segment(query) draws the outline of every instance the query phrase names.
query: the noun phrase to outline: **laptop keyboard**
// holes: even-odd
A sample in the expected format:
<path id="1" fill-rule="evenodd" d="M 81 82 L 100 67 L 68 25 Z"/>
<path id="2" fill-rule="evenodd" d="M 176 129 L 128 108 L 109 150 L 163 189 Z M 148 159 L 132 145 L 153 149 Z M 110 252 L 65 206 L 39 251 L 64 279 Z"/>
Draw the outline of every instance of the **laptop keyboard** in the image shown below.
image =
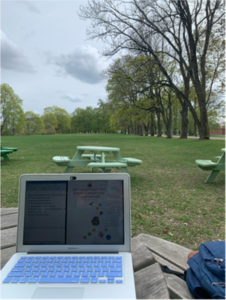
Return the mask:
<path id="1" fill-rule="evenodd" d="M 77 283 L 86 284 L 90 283 L 95 284 L 123 284 L 123 263 L 122 256 L 81 256 L 28 256 L 22 256 L 4 280 L 3 283 L 24 283 L 22 284 L 31 283 Z"/>

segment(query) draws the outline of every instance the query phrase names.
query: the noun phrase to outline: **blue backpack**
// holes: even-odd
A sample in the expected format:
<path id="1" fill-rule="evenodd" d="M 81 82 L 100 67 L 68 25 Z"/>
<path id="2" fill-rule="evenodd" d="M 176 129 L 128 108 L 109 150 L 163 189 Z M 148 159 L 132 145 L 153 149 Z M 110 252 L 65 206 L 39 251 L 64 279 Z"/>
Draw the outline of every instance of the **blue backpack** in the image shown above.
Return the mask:
<path id="1" fill-rule="evenodd" d="M 199 248 L 199 253 L 195 255 L 189 259 L 188 263 L 190 267 L 187 271 L 186 276 L 186 281 L 189 289 L 191 293 L 195 298 L 204 299 L 225 299 L 225 241 L 218 241 L 214 242 L 209 242 L 201 244 Z"/>

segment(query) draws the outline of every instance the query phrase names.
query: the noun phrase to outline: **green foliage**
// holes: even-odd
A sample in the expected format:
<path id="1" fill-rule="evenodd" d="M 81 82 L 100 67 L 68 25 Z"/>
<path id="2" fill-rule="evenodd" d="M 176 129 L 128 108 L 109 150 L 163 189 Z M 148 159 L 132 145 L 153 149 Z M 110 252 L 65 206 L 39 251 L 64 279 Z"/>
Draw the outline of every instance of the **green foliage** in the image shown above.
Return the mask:
<path id="1" fill-rule="evenodd" d="M 31 111 L 27 111 L 25 114 L 25 134 L 38 134 L 43 132 L 44 128 L 43 120 L 39 114 L 36 114 Z"/>
<path id="2" fill-rule="evenodd" d="M 57 128 L 58 124 L 57 118 L 55 114 L 51 112 L 49 112 L 45 113 L 42 117 L 42 118 L 44 125 L 44 132 L 48 134 L 52 134 L 56 133 L 55 128 Z"/>
<path id="3" fill-rule="evenodd" d="M 12 135 L 21 133 L 23 129 L 24 123 L 24 112 L 21 106 L 23 102 L 19 97 L 8 84 L 5 83 L 0 85 L 1 91 L 1 95 L 0 93 L 1 101 L 1 131 L 3 135 Z"/>
<path id="4" fill-rule="evenodd" d="M 64 109 L 60 108 L 56 106 L 52 106 L 54 107 L 48 107 L 44 109 L 44 115 L 47 113 L 51 113 L 55 114 L 57 121 L 55 124 L 55 131 L 58 133 L 69 133 L 70 131 L 71 125 L 71 121 L 69 113 Z"/>
<path id="5" fill-rule="evenodd" d="M 90 132 L 98 133 L 102 132 L 106 133 L 108 132 L 112 132 L 112 129 L 110 125 L 110 120 L 111 112 L 107 103 L 104 103 L 103 100 L 99 99 L 98 103 L 99 107 L 97 108 L 88 107 L 85 109 L 78 108 L 72 113 L 71 120 L 71 132 L 76 133 L 80 132 L 85 133 L 92 133 Z"/>

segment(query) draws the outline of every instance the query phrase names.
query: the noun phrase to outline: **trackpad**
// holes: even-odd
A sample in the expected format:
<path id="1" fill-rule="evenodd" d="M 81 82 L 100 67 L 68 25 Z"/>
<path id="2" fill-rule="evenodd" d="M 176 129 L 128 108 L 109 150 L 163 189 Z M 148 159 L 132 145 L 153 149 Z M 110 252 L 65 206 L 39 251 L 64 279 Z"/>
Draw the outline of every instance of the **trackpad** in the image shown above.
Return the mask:
<path id="1" fill-rule="evenodd" d="M 33 293 L 32 299 L 81 299 L 83 298 L 84 288 L 69 288 L 71 287 L 65 288 L 59 288 L 55 287 L 57 288 L 38 288 L 36 289 L 34 295 Z"/>

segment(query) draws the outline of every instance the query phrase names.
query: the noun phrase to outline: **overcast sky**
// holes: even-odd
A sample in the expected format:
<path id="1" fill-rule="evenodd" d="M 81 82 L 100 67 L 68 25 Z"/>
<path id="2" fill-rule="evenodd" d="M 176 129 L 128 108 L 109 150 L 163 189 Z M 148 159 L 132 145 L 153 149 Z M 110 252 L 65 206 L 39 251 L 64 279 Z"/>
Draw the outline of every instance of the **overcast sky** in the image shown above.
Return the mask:
<path id="1" fill-rule="evenodd" d="M 86 4 L 87 0 L 59 1 L 35 1 L 31 0 L 27 1 L 21 1 L 1 0 L 1 83 L 6 83 L 10 85 L 14 91 L 23 101 L 23 112 L 30 111 L 41 114 L 43 114 L 43 108 L 55 105 L 71 113 L 78 107 L 85 108 L 88 106 L 97 107 L 98 98 L 106 101 L 107 95 L 105 88 L 107 81 L 100 76 L 100 72 L 112 62 L 100 56 L 104 46 L 101 42 L 87 40 L 86 29 L 90 22 L 83 21 L 78 17 L 77 13 L 81 4 Z"/>

